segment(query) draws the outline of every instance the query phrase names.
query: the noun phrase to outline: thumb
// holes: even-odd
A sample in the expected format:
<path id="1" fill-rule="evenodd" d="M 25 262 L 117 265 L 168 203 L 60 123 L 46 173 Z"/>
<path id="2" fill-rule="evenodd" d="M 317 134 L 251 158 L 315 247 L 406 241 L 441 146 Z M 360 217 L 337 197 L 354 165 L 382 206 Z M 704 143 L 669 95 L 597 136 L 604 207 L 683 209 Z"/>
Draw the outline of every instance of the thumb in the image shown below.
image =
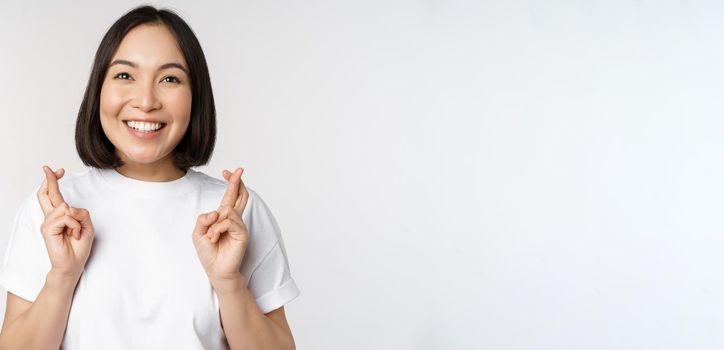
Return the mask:
<path id="1" fill-rule="evenodd" d="M 70 215 L 74 218 L 80 223 L 83 228 L 87 228 L 92 225 L 91 224 L 90 219 L 90 214 L 87 209 L 81 208 L 75 208 L 71 207 L 70 210 Z"/>
<path id="2" fill-rule="evenodd" d="M 201 214 L 198 218 L 194 232 L 197 236 L 204 236 L 210 226 L 215 223 L 218 217 L 218 212 L 214 211 L 209 212 Z"/>

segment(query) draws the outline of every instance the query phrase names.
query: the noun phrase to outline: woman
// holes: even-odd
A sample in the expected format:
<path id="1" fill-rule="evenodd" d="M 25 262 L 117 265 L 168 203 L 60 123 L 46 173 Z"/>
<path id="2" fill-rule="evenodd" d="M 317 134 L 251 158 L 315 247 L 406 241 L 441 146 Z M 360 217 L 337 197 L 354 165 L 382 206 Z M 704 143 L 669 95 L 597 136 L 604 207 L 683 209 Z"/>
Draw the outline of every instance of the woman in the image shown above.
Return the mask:
<path id="1" fill-rule="evenodd" d="M 76 124 L 76 148 L 87 169 L 64 177 L 63 168 L 56 171 L 44 166 L 45 180 L 35 188 L 16 214 L 2 269 L 2 285 L 8 290 L 6 312 L 0 338 L 1 349 L 229 349 L 295 349 L 295 344 L 283 308 L 300 293 L 292 278 L 278 224 L 262 198 L 240 180 L 243 169 L 222 172 L 226 182 L 190 168 L 207 163 L 213 151 L 215 136 L 215 112 L 211 85 L 203 51 L 189 26 L 173 12 L 145 6 L 130 11 L 115 22 L 100 43 Z"/>

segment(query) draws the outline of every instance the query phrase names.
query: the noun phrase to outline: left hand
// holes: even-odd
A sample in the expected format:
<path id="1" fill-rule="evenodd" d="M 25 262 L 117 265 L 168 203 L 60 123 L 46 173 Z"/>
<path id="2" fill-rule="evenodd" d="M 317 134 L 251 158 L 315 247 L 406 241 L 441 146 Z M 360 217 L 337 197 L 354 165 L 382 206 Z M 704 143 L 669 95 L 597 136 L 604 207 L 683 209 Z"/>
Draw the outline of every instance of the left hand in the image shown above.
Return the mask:
<path id="1" fill-rule="evenodd" d="M 249 194 L 240 178 L 243 172 L 243 168 L 238 168 L 234 173 L 224 170 L 223 176 L 229 183 L 218 210 L 199 215 L 193 233 L 193 242 L 200 261 L 212 284 L 237 279 L 240 275 L 240 266 L 243 259 L 248 242 L 249 235 L 248 230 L 241 217 L 248 200 Z"/>

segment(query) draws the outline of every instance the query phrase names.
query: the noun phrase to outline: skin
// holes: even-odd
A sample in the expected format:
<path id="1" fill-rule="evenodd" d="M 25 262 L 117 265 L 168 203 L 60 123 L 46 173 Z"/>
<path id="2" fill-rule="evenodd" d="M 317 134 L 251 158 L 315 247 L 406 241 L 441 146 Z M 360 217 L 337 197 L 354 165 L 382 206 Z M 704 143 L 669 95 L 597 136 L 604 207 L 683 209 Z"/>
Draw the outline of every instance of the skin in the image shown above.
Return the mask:
<path id="1" fill-rule="evenodd" d="M 128 32 L 110 62 L 120 59 L 133 62 L 137 67 L 121 64 L 111 65 L 101 88 L 100 114 L 102 128 L 125 164 L 115 170 L 129 178 L 154 182 L 172 181 L 184 176 L 185 172 L 175 166 L 171 157 L 173 150 L 183 137 L 189 124 L 191 105 L 191 89 L 188 76 L 182 68 L 158 69 L 164 63 L 176 63 L 187 69 L 185 60 L 174 37 L 166 27 L 161 25 L 141 25 Z M 246 288 L 238 284 L 242 277 L 238 270 L 247 247 L 248 230 L 241 218 L 249 196 L 241 177 L 244 169 L 238 168 L 233 172 L 224 169 L 222 175 L 229 184 L 217 210 L 199 215 L 191 237 L 199 258 L 212 284 L 228 303 L 242 301 L 254 309 L 253 298 Z M 51 273 L 64 281 L 76 284 L 89 255 L 94 234 L 91 215 L 86 209 L 73 207 L 66 203 L 59 190 L 58 181 L 65 174 L 62 168 L 55 171 L 44 165 L 45 179 L 37 195 L 46 217 L 42 227 L 52 266 Z M 283 306 L 266 314 L 247 312 L 241 317 L 229 310 L 222 311 L 222 325 L 226 319 L 234 330 L 250 328 L 264 329 L 256 343 L 266 348 L 295 348 Z M 122 120 L 133 117 L 147 117 L 167 124 L 154 140 L 144 140 L 131 135 Z M 33 303 L 8 292 L 5 319 L 3 329 L 30 309 Z M 231 346 L 247 346 L 227 334 Z"/>
<path id="2" fill-rule="evenodd" d="M 185 173 L 173 165 L 172 151 L 182 138 L 189 124 L 192 100 L 192 93 L 189 77 L 184 70 L 188 71 L 187 64 L 172 33 L 164 25 L 140 25 L 131 30 L 121 42 L 112 59 L 101 89 L 100 102 L 100 117 L 103 131 L 116 148 L 116 153 L 126 163 L 115 170 L 128 177 L 140 180 L 165 182 L 181 178 Z M 133 117 L 150 118 L 167 124 L 156 138 L 149 140 L 141 139 L 131 134 L 123 121 Z M 184 68 L 175 67 L 160 69 L 165 63 L 175 63 Z M 133 67 L 124 63 L 114 64 L 118 60 L 129 61 L 138 67 Z"/>

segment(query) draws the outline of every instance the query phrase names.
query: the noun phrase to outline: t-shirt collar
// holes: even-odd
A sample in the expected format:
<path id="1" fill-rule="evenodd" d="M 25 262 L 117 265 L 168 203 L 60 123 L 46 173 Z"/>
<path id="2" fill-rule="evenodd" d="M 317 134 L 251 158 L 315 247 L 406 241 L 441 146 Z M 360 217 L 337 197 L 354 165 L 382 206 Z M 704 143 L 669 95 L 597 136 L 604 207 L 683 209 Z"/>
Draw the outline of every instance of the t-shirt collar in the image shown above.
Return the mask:
<path id="1" fill-rule="evenodd" d="M 165 182 L 159 182 L 145 181 L 131 178 L 121 174 L 115 169 L 104 169 L 91 167 L 105 182 L 113 188 L 124 193 L 142 197 L 169 197 L 188 193 L 192 189 L 193 185 L 191 178 L 197 173 L 193 169 L 189 169 L 184 176 L 178 179 Z"/>

